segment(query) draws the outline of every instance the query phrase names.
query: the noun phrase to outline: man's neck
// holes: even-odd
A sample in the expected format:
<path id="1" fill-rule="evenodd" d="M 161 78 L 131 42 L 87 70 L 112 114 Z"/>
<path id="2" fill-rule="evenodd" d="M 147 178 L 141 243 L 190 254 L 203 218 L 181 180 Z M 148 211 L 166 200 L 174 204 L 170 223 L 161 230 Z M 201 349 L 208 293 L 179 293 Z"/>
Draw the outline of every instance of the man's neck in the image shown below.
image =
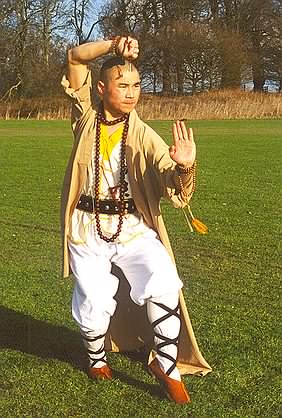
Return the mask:
<path id="1" fill-rule="evenodd" d="M 120 117 L 124 115 L 122 114 L 114 114 L 111 112 L 105 109 L 104 110 L 105 117 L 107 121 L 112 121 L 119 118 Z"/>

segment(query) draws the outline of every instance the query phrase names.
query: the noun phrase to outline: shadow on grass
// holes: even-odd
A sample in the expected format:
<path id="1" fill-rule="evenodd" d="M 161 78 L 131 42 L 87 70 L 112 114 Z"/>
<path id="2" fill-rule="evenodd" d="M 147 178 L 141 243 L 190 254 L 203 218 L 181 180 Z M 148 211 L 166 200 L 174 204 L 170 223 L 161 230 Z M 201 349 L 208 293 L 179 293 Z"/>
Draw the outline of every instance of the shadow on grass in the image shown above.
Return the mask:
<path id="1" fill-rule="evenodd" d="M 130 376 L 123 372 L 115 369 L 114 368 L 113 373 L 114 378 L 118 378 L 121 381 L 145 391 L 145 392 L 149 392 L 151 396 L 156 397 L 162 399 L 166 398 L 163 392 L 158 383 L 152 384 L 146 383 L 136 379 L 134 377 Z M 135 362 L 141 363 L 143 368 L 144 372 L 147 372 L 147 363 L 149 352 L 149 350 L 144 348 L 136 351 L 128 352 L 117 353 L 115 354 L 127 357 L 130 361 Z"/>
<path id="2" fill-rule="evenodd" d="M 0 349 L 8 349 L 23 352 L 44 359 L 56 359 L 60 361 L 69 363 L 73 367 L 86 372 L 87 368 L 87 361 L 80 337 L 79 333 L 71 330 L 65 327 L 56 325 L 36 319 L 29 315 L 24 314 L 2 306 L 0 308 Z M 147 392 L 156 397 L 163 398 L 162 392 L 158 385 L 145 383 L 132 377 L 121 371 L 114 370 L 114 377 L 127 384 Z M 142 362 L 145 370 L 146 358 L 146 353 L 141 352 L 131 353 L 118 354 L 125 356 L 131 360 Z"/>
<path id="3" fill-rule="evenodd" d="M 0 308 L 0 333 L 1 337 L 0 342 L 0 347 L 18 351 L 36 356 L 44 359 L 51 358 L 66 362 L 79 369 L 85 370 L 86 366 L 86 362 L 84 355 L 83 347 L 81 343 L 79 333 L 64 327 L 56 325 L 36 319 L 29 315 L 24 314 L 2 306 Z"/>
<path id="4" fill-rule="evenodd" d="M 113 373 L 114 378 L 116 378 L 125 383 L 131 386 L 135 387 L 144 391 L 150 393 L 151 396 L 161 399 L 165 399 L 166 398 L 159 384 L 151 384 L 143 382 L 134 378 L 134 377 L 130 376 L 125 373 L 120 371 L 114 370 Z"/>

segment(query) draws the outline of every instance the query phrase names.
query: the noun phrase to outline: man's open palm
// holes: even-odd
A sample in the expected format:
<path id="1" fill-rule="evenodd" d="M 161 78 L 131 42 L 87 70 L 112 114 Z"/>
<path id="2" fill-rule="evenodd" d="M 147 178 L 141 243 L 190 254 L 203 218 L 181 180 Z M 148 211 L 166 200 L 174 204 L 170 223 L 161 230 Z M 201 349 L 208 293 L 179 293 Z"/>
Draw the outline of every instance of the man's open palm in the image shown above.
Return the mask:
<path id="1" fill-rule="evenodd" d="M 192 127 L 187 130 L 185 125 L 183 121 L 176 121 L 173 125 L 173 144 L 170 148 L 170 157 L 178 164 L 185 166 L 192 166 L 195 160 L 196 156 L 196 146 L 194 140 Z"/>

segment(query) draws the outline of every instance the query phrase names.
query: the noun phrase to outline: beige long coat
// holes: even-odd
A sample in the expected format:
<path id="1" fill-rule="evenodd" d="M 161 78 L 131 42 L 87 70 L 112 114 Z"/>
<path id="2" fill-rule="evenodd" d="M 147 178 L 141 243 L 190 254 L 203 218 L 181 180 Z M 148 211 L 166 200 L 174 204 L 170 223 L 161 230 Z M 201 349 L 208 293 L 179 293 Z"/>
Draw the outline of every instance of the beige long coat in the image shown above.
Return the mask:
<path id="1" fill-rule="evenodd" d="M 160 201 L 162 197 L 169 199 L 175 207 L 182 207 L 187 204 L 192 186 L 192 179 L 190 175 L 183 178 L 184 190 L 180 191 L 179 179 L 175 169 L 175 165 L 169 156 L 168 147 L 160 137 L 147 125 L 139 119 L 138 114 L 134 111 L 130 113 L 126 153 L 129 180 L 135 205 L 147 224 L 156 231 L 174 261 L 173 254 L 160 209 Z M 65 176 L 62 194 L 62 210 L 61 214 L 63 241 L 63 277 L 69 277 L 69 267 L 67 243 L 68 231 L 70 219 L 78 201 L 87 177 L 87 169 L 90 164 L 95 134 L 95 107 L 92 102 L 92 91 L 91 76 L 90 71 L 84 84 L 77 92 L 70 88 L 68 80 L 63 76 L 62 84 L 66 93 L 72 102 L 72 126 L 74 137 L 74 144 Z M 127 282 L 121 278 L 117 296 L 118 304 L 106 340 L 106 349 L 116 351 L 131 351 L 144 346 L 151 347 L 153 339 L 152 329 L 147 319 L 145 307 L 138 306 L 130 300 Z M 195 374 L 204 375 L 212 370 L 201 354 L 196 341 L 184 299 L 181 291 L 180 296 L 181 313 L 183 318 L 180 337 L 178 360 L 177 364 L 182 374 Z"/>

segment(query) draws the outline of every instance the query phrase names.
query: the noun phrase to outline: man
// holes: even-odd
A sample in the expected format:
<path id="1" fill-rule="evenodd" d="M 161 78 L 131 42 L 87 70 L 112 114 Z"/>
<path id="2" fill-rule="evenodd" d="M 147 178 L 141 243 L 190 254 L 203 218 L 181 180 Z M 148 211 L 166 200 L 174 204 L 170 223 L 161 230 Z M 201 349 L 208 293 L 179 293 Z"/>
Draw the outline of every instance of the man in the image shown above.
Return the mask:
<path id="1" fill-rule="evenodd" d="M 183 122 L 177 121 L 173 126 L 173 145 L 169 148 L 152 129 L 138 118 L 135 108 L 140 94 L 140 76 L 132 61 L 138 57 L 139 49 L 137 40 L 129 37 L 117 37 L 113 40 L 93 42 L 72 48 L 68 53 L 68 71 L 62 82 L 66 92 L 72 101 L 72 125 L 75 141 L 64 183 L 62 203 L 62 217 L 64 241 L 64 275 L 69 276 L 69 265 L 75 278 L 72 305 L 73 316 L 79 326 L 83 341 L 88 353 L 89 363 L 88 375 L 94 379 L 112 379 L 112 372 L 106 357 L 106 348 L 114 350 L 130 350 L 150 343 L 153 335 L 154 348 L 149 361 L 149 372 L 160 382 L 170 400 L 181 404 L 190 402 L 190 397 L 181 379 L 180 373 L 197 373 L 205 374 L 211 370 L 200 354 L 181 293 L 182 284 L 173 261 L 173 256 L 160 211 L 160 198 L 165 197 L 177 207 L 184 207 L 192 196 L 194 188 L 196 149 L 191 128 L 187 130 Z M 89 67 L 91 61 L 108 54 L 116 55 L 102 65 L 97 87 L 101 102 L 97 110 L 93 100 L 93 86 Z M 117 293 L 120 283 L 118 277 L 112 273 L 112 265 L 119 267 L 124 274 L 128 283 L 131 302 L 135 307 L 128 305 L 128 294 L 122 294 L 117 307 Z M 122 324 L 115 325 L 114 321 L 119 309 L 125 309 Z M 182 342 L 178 343 L 182 316 L 184 321 Z M 129 322 L 143 331 L 133 330 Z M 179 308 L 179 294 L 181 298 L 181 315 Z M 149 320 L 150 333 L 145 324 Z M 134 322 L 139 314 L 141 321 Z M 147 314 L 145 319 L 144 306 Z M 136 338 L 132 336 L 136 331 Z"/>

